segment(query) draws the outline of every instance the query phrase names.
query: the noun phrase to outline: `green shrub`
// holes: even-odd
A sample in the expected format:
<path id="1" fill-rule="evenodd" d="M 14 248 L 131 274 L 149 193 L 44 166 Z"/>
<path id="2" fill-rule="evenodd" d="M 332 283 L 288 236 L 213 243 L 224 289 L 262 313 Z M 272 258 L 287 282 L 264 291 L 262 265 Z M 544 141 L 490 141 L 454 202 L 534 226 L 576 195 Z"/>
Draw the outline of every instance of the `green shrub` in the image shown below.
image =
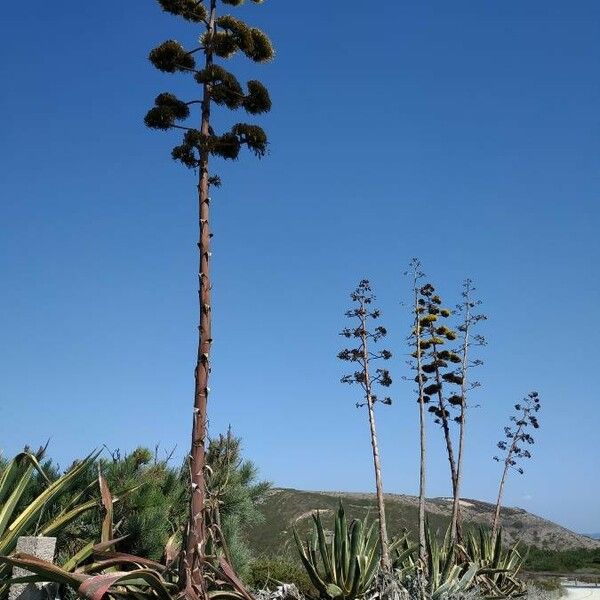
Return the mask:
<path id="1" fill-rule="evenodd" d="M 560 551 L 531 547 L 528 552 L 524 566 L 525 570 L 534 571 L 564 572 L 571 573 L 580 569 L 586 571 L 600 571 L 600 548 L 592 549 L 573 549 Z"/>
<path id="2" fill-rule="evenodd" d="M 315 596 L 316 592 L 307 574 L 300 564 L 288 558 L 260 558 L 250 562 L 248 573 L 245 579 L 248 586 L 253 589 L 268 589 L 272 590 L 282 583 L 295 584 L 300 591 L 305 596 Z"/>

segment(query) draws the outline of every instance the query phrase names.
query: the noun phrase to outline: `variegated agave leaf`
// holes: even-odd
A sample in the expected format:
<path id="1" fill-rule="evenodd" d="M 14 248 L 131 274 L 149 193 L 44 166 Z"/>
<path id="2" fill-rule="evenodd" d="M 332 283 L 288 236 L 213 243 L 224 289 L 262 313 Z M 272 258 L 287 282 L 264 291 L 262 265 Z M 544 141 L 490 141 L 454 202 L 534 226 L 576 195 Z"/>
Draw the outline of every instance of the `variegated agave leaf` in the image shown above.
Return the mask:
<path id="1" fill-rule="evenodd" d="M 367 527 L 366 519 L 355 519 L 349 524 L 347 520 L 341 501 L 334 518 L 333 529 L 329 543 L 320 512 L 313 514 L 313 528 L 312 537 L 303 543 L 294 527 L 294 538 L 301 561 L 312 583 L 322 598 L 334 600 L 351 600 L 365 594 L 372 585 L 377 572 L 379 557 L 376 530 L 373 523 Z"/>

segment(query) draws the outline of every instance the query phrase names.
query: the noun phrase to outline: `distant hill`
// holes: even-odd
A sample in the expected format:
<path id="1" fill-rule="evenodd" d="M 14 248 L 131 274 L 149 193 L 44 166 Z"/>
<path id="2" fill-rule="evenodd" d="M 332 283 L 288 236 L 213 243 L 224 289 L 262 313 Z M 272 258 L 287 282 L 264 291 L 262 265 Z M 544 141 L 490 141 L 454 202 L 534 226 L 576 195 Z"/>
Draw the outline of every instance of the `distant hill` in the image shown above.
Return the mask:
<path id="1" fill-rule="evenodd" d="M 332 516 L 341 498 L 348 514 L 354 517 L 363 517 L 368 511 L 374 519 L 376 515 L 374 495 L 365 493 L 327 492 L 304 491 L 292 489 L 273 489 L 260 507 L 266 519 L 263 523 L 255 526 L 249 534 L 250 545 L 257 554 L 281 555 L 293 551 L 292 527 L 296 526 L 301 534 L 307 534 L 311 527 L 311 514 L 318 510 L 327 517 Z M 503 529 L 507 543 L 520 541 L 524 544 L 555 550 L 563 550 L 577 548 L 600 548 L 600 541 L 574 532 L 519 508 L 507 508 L 502 511 Z M 416 538 L 418 507 L 418 498 L 413 496 L 386 494 L 385 500 L 387 517 L 391 535 L 397 534 L 405 528 Z M 466 499 L 462 501 L 462 512 L 466 526 L 490 525 L 494 505 L 476 500 Z M 451 517 L 451 500 L 446 498 L 427 499 L 426 507 L 430 522 L 434 528 L 445 531 Z"/>
<path id="2" fill-rule="evenodd" d="M 592 534 L 582 534 L 585 535 L 585 536 L 596 540 L 600 540 L 600 533 L 594 533 Z"/>

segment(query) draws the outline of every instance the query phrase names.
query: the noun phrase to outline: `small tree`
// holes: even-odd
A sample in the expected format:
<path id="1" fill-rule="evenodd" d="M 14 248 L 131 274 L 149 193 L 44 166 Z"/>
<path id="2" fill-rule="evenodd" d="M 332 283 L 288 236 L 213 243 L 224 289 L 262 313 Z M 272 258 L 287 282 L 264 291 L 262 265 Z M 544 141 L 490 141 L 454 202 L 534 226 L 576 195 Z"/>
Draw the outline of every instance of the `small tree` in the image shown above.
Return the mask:
<path id="1" fill-rule="evenodd" d="M 392 355 L 389 350 L 372 351 L 369 346 L 376 343 L 387 334 L 385 327 L 379 325 L 370 330 L 368 322 L 377 320 L 380 316 L 380 311 L 371 305 L 375 299 L 368 280 L 363 279 L 355 290 L 350 296 L 355 306 L 346 312 L 346 316 L 357 323 L 352 327 L 344 328 L 340 334 L 346 338 L 355 340 L 357 345 L 351 348 L 345 348 L 338 355 L 339 359 L 355 363 L 356 371 L 341 378 L 341 383 L 359 384 L 364 394 L 364 402 L 356 403 L 357 409 L 366 405 L 369 424 L 375 477 L 379 525 L 381 557 L 380 562 L 383 571 L 389 571 L 391 567 L 385 512 L 381 466 L 374 408 L 377 401 L 390 406 L 392 399 L 388 397 L 379 398 L 373 392 L 374 386 L 378 385 L 387 388 L 392 382 L 389 371 L 383 368 L 376 368 L 373 373 L 371 366 L 373 361 L 390 359 Z"/>
<path id="2" fill-rule="evenodd" d="M 264 499 L 271 487 L 270 482 L 258 479 L 258 470 L 255 464 L 242 456 L 242 440 L 229 429 L 227 433 L 210 440 L 207 453 L 207 465 L 209 466 L 207 478 L 207 501 L 211 525 L 225 541 L 227 558 L 238 574 L 247 575 L 251 555 L 251 551 L 244 536 L 249 528 L 265 520 L 258 506 Z"/>
<path id="3" fill-rule="evenodd" d="M 166 73 L 186 73 L 200 86 L 201 93 L 184 102 L 170 92 L 160 93 L 144 119 L 148 127 L 161 130 L 176 128 L 184 131 L 183 142 L 172 150 L 172 158 L 198 173 L 199 237 L 198 295 L 199 299 L 199 337 L 196 363 L 192 439 L 189 461 L 191 488 L 190 512 L 183 558 L 181 583 L 191 595 L 204 595 L 203 564 L 206 542 L 206 491 L 205 478 L 207 423 L 208 381 L 211 368 L 212 320 L 210 265 L 210 187 L 219 185 L 220 179 L 209 171 L 210 156 L 235 160 L 244 145 L 260 157 L 266 153 L 267 137 L 262 128 L 253 124 L 237 123 L 228 131 L 219 135 L 214 131 L 211 121 L 212 104 L 223 105 L 232 110 L 242 108 L 251 115 L 270 111 L 271 102 L 267 89 L 257 80 L 249 80 L 246 91 L 234 75 L 214 61 L 218 58 L 230 58 L 239 51 L 256 63 L 269 61 L 274 53 L 268 37 L 261 31 L 230 15 L 217 15 L 217 0 L 157 0 L 163 10 L 201 27 L 200 45 L 188 50 L 175 40 L 167 40 L 149 53 L 149 59 L 156 68 Z M 200 106 L 199 129 L 179 124 L 190 116 L 190 107 Z M 219 0 L 221 5 L 238 6 L 245 0 Z M 203 55 L 202 66 L 196 66 L 196 53 Z M 263 0 L 251 0 L 257 4 Z"/>
<path id="4" fill-rule="evenodd" d="M 504 465 L 500 481 L 492 528 L 494 538 L 500 528 L 500 514 L 505 484 L 509 470 L 516 470 L 519 474 L 523 474 L 524 470 L 520 464 L 522 460 L 531 458 L 531 454 L 527 447 L 534 444 L 534 438 L 528 432 L 528 428 L 539 429 L 537 414 L 540 409 L 540 399 L 538 393 L 534 391 L 528 394 L 521 402 L 514 405 L 515 413 L 511 416 L 509 425 L 504 428 L 504 439 L 498 442 L 497 447 L 505 454 L 501 456 L 494 456 L 494 460 Z"/>

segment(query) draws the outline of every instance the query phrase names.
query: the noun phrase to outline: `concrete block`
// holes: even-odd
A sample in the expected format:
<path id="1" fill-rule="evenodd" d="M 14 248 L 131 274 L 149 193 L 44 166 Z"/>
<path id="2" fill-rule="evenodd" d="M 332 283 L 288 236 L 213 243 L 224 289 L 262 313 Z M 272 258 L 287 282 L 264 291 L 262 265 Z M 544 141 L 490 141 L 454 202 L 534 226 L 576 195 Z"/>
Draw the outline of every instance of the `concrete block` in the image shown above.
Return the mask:
<path id="1" fill-rule="evenodd" d="M 16 552 L 29 554 L 49 562 L 53 562 L 56 544 L 56 537 L 35 537 L 20 537 L 17 542 Z M 43 583 L 35 584 L 32 583 L 28 584 L 14 584 L 10 586 L 9 596 L 9 600 L 43 600 L 48 596 L 45 592 Z M 29 571 L 19 568 L 13 568 L 13 577 L 20 577 L 31 575 Z"/>

